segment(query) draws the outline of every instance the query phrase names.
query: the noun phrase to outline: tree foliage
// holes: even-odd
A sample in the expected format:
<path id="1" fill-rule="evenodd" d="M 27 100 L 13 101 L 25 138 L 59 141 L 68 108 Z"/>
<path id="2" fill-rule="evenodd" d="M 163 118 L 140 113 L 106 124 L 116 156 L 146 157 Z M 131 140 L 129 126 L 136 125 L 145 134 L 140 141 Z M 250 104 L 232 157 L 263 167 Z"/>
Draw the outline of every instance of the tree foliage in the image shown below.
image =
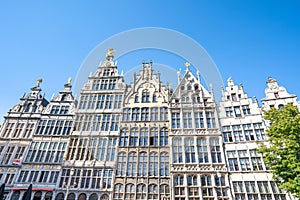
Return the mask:
<path id="1" fill-rule="evenodd" d="M 259 151 L 264 155 L 264 160 L 267 166 L 271 171 L 275 179 L 279 183 L 279 187 L 293 194 L 297 197 L 300 197 L 300 116 L 297 108 L 291 104 L 287 104 L 284 108 L 280 109 L 276 109 L 274 108 L 270 110 L 265 112 L 265 117 L 271 124 L 267 131 L 267 135 L 269 139 L 269 144 L 264 144 L 260 147 Z"/>

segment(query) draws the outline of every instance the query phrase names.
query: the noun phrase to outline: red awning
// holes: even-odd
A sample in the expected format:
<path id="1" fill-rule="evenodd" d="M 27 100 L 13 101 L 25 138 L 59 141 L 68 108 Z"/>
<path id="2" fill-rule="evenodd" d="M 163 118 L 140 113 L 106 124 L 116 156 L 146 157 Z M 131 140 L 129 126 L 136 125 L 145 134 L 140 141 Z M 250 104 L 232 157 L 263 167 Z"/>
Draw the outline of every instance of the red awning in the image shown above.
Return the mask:
<path id="1" fill-rule="evenodd" d="M 50 192 L 54 191 L 54 188 L 32 188 L 33 191 L 52 191 Z M 27 188 L 11 188 L 11 190 L 27 190 Z"/>

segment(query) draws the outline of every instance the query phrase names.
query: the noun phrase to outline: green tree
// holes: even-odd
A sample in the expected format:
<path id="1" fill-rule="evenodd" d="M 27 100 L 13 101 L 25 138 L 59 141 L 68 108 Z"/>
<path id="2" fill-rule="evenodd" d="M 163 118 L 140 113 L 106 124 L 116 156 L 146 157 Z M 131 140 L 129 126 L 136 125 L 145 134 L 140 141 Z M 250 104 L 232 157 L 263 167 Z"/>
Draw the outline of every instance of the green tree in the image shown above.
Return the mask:
<path id="1" fill-rule="evenodd" d="M 269 144 L 262 144 L 259 150 L 264 156 L 264 160 L 267 166 L 273 174 L 275 180 L 279 183 L 279 187 L 291 193 L 297 197 L 300 197 L 300 117 L 299 112 L 297 108 L 291 104 L 287 104 L 284 108 L 280 109 L 273 109 L 264 112 L 266 118 L 271 124 L 267 131 L 267 135 L 269 139 Z"/>

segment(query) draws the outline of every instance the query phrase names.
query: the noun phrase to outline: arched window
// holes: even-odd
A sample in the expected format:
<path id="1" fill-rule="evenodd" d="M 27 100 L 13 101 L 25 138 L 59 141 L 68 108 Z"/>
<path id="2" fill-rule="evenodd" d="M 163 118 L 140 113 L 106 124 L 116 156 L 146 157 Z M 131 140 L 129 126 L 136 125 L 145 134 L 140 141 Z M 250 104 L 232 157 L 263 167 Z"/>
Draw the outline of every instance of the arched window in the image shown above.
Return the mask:
<path id="1" fill-rule="evenodd" d="M 114 199 L 123 199 L 123 196 L 124 188 L 122 184 L 116 184 L 114 188 Z"/>
<path id="2" fill-rule="evenodd" d="M 123 175 L 125 175 L 126 167 L 126 156 L 125 152 L 120 152 L 118 155 L 118 159 L 116 175 L 118 176 Z"/>
<path id="3" fill-rule="evenodd" d="M 176 163 L 181 163 L 183 162 L 182 153 L 182 142 L 181 138 L 175 138 L 177 139 L 173 139 L 172 144 L 173 162 Z"/>
<path id="4" fill-rule="evenodd" d="M 67 200 L 75 200 L 75 194 L 73 193 L 69 193 L 71 194 L 68 194 Z"/>
<path id="5" fill-rule="evenodd" d="M 191 85 L 188 85 L 187 88 L 187 90 L 191 90 L 192 89 Z"/>
<path id="6" fill-rule="evenodd" d="M 64 194 L 61 192 L 57 194 L 55 200 L 64 200 Z"/>
<path id="7" fill-rule="evenodd" d="M 53 193 L 51 192 L 47 192 L 45 195 L 45 200 L 52 200 L 52 197 Z"/>
<path id="8" fill-rule="evenodd" d="M 100 199 L 101 200 L 109 200 L 109 196 L 107 194 L 103 194 Z"/>
<path id="9" fill-rule="evenodd" d="M 130 176 L 134 176 L 136 175 L 136 171 L 137 159 L 136 153 L 132 152 L 128 154 L 128 158 L 127 171 L 127 175 Z"/>
<path id="10" fill-rule="evenodd" d="M 138 176 L 147 176 L 147 163 L 148 165 L 147 158 L 147 154 L 145 152 L 141 152 L 139 155 L 138 160 Z"/>
<path id="11" fill-rule="evenodd" d="M 158 189 L 157 185 L 153 184 L 152 184 L 148 186 L 148 199 L 158 199 Z"/>
<path id="12" fill-rule="evenodd" d="M 186 163 L 195 163 L 196 161 L 195 157 L 195 153 L 194 138 L 185 138 L 184 141 L 185 155 Z"/>
<path id="13" fill-rule="evenodd" d="M 168 144 L 168 132 L 167 128 L 162 128 L 160 132 L 160 146 L 167 146 Z"/>
<path id="14" fill-rule="evenodd" d="M 197 84 L 195 84 L 194 87 L 195 90 L 199 90 L 199 85 Z"/>
<path id="15" fill-rule="evenodd" d="M 148 146 L 148 132 L 147 128 L 141 128 L 140 134 L 140 138 L 139 141 L 140 139 L 139 145 L 142 146 Z"/>
<path id="16" fill-rule="evenodd" d="M 42 194 L 42 192 L 40 191 L 36 191 L 38 192 L 35 192 L 33 199 L 34 200 L 41 200 Z"/>
<path id="17" fill-rule="evenodd" d="M 125 190 L 125 199 L 134 199 L 135 193 L 135 188 L 133 184 L 127 184 Z"/>
<path id="18" fill-rule="evenodd" d="M 128 146 L 128 139 L 129 135 L 128 128 L 125 128 L 121 130 L 120 137 L 120 146 Z"/>
<path id="19" fill-rule="evenodd" d="M 149 145 L 152 146 L 158 146 L 158 129 L 156 128 L 151 128 L 150 131 L 150 136 L 149 140 L 150 138 Z"/>
<path id="20" fill-rule="evenodd" d="M 280 109 L 284 108 L 284 105 L 283 104 L 279 104 L 278 107 Z"/>
<path id="21" fill-rule="evenodd" d="M 95 193 L 94 193 L 90 195 L 89 200 L 98 200 L 98 195 Z"/>
<path id="22" fill-rule="evenodd" d="M 11 200 L 19 200 L 20 195 L 20 191 L 14 191 L 12 195 Z"/>
<path id="23" fill-rule="evenodd" d="M 81 193 L 78 198 L 78 200 L 86 200 L 87 198 L 86 194 L 85 193 Z"/>
<path id="24" fill-rule="evenodd" d="M 174 187 L 175 198 L 177 196 L 179 196 L 185 195 L 184 179 L 184 176 L 182 175 L 176 175 L 175 177 L 174 175 L 173 181 L 175 189 Z"/>
<path id="25" fill-rule="evenodd" d="M 164 184 L 162 185 L 160 185 L 160 199 L 171 199 L 169 198 L 170 196 L 170 187 L 168 185 Z"/>
<path id="26" fill-rule="evenodd" d="M 195 197 L 193 198 L 199 197 L 199 190 L 198 186 L 199 187 L 197 179 L 197 176 L 196 175 L 192 176 L 194 175 L 190 176 L 187 177 L 188 191 L 190 197 Z"/>
<path id="27" fill-rule="evenodd" d="M 149 176 L 157 176 L 158 174 L 158 154 L 155 152 L 151 152 L 149 158 L 150 156 L 149 161 Z"/>
<path id="28" fill-rule="evenodd" d="M 138 146 L 138 129 L 136 128 L 132 128 L 130 131 L 130 136 L 129 145 L 132 146 Z"/>
<path id="29" fill-rule="evenodd" d="M 207 196 L 213 196 L 213 189 L 211 188 L 212 184 L 211 177 L 210 175 L 202 175 L 201 178 L 202 194 L 202 195 L 206 197 Z"/>
<path id="30" fill-rule="evenodd" d="M 169 156 L 167 152 L 162 152 L 160 155 L 160 176 L 169 176 Z"/>
<path id="31" fill-rule="evenodd" d="M 139 184 L 138 186 L 137 184 L 136 199 L 143 200 L 141 199 L 146 199 L 146 185 L 144 184 Z"/>

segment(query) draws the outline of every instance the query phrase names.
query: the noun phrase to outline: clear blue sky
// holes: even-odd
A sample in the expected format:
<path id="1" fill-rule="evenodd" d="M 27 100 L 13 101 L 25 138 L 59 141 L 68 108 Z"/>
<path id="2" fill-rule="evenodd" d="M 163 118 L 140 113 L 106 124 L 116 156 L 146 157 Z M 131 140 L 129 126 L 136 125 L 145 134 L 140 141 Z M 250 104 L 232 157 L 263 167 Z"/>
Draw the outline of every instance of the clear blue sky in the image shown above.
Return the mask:
<path id="1" fill-rule="evenodd" d="M 205 48 L 217 65 L 225 81 L 230 76 L 238 83 L 243 83 L 245 89 L 249 96 L 257 96 L 260 100 L 264 95 L 265 83 L 268 77 L 272 76 L 277 79 L 280 85 L 286 86 L 289 92 L 300 95 L 299 88 L 300 60 L 300 2 L 295 1 L 174 1 L 149 1 L 32 1 L 0 1 L 0 65 L 1 69 L 0 88 L 0 118 L 13 106 L 18 103 L 21 96 L 36 84 L 36 78 L 43 77 L 42 88 L 48 99 L 61 89 L 69 76 L 75 77 L 80 65 L 91 50 L 102 41 L 113 35 L 126 30 L 142 27 L 162 27 L 176 30 L 193 38 Z M 142 58 L 138 57 L 130 63 L 119 63 L 119 66 L 130 64 L 134 67 L 141 63 Z M 158 55 L 160 64 L 169 64 L 168 57 L 164 60 Z M 145 60 L 150 59 L 145 51 Z M 179 63 L 173 68 L 177 68 L 183 64 Z"/>

